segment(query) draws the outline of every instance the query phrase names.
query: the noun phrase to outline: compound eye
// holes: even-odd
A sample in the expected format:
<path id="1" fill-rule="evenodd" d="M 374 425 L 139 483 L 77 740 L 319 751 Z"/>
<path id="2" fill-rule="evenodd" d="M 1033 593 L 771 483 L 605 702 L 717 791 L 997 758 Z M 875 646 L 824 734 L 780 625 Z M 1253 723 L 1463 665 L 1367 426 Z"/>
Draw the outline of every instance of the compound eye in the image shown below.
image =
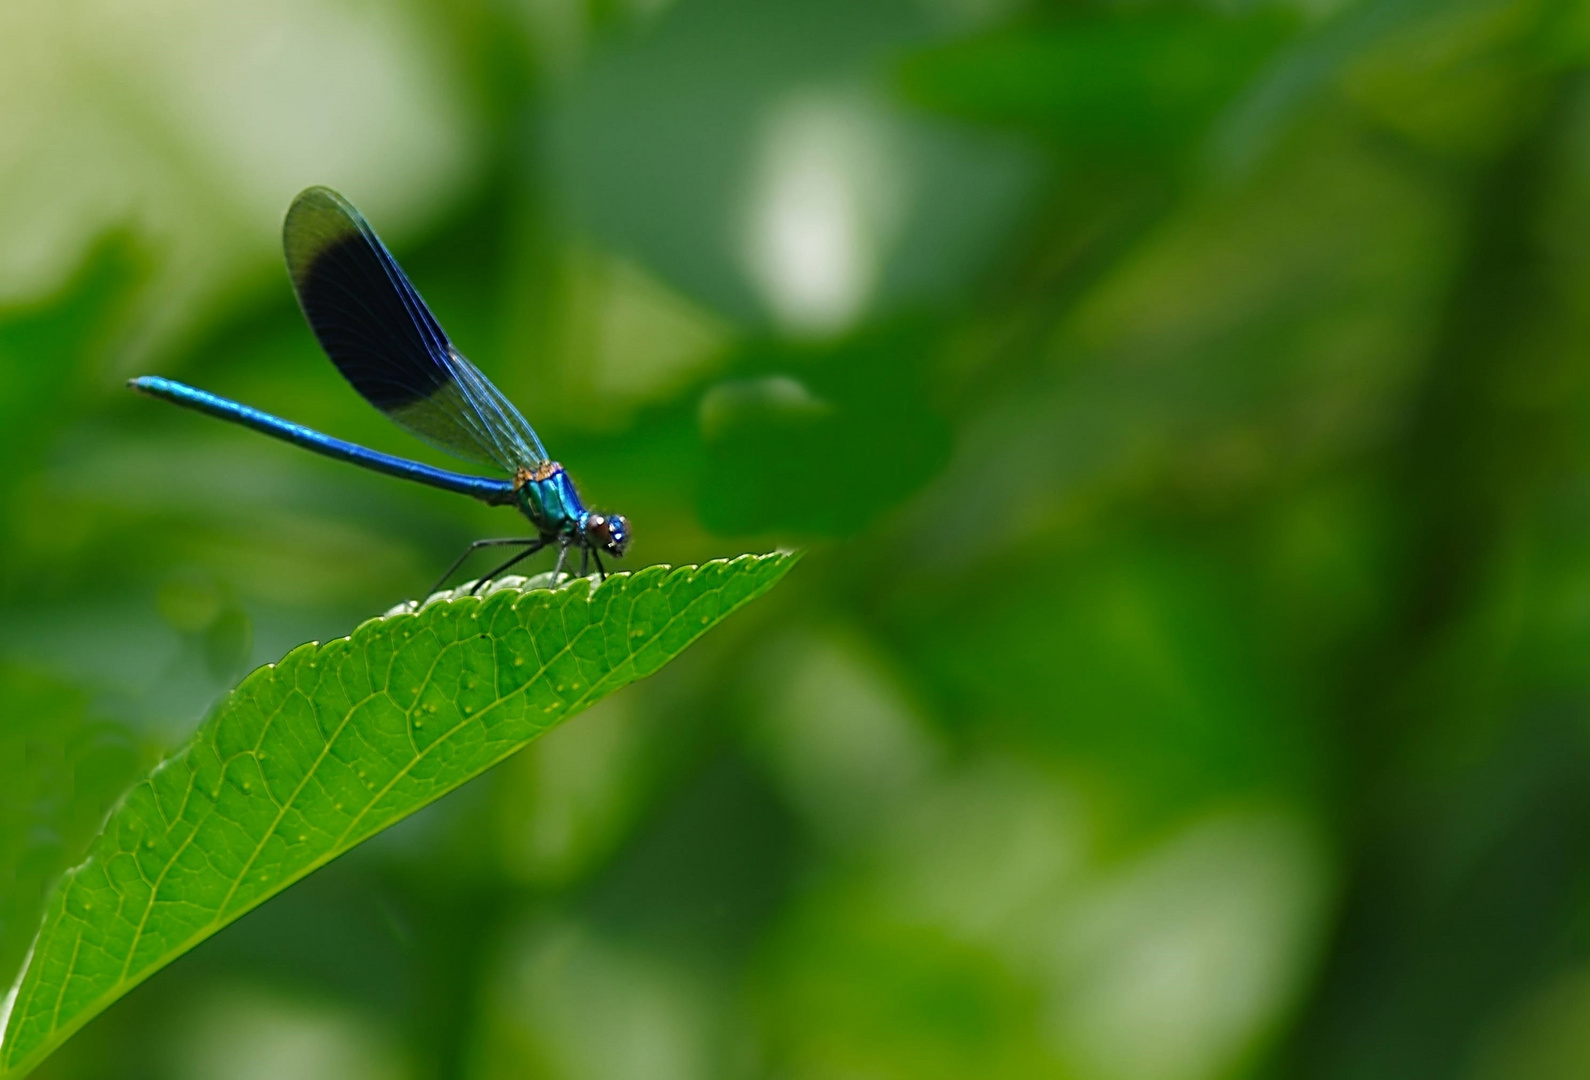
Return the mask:
<path id="1" fill-rule="evenodd" d="M 604 534 L 604 547 L 616 557 L 623 555 L 629 543 L 629 537 L 626 520 L 621 516 L 615 515 L 605 521 L 602 530 Z"/>

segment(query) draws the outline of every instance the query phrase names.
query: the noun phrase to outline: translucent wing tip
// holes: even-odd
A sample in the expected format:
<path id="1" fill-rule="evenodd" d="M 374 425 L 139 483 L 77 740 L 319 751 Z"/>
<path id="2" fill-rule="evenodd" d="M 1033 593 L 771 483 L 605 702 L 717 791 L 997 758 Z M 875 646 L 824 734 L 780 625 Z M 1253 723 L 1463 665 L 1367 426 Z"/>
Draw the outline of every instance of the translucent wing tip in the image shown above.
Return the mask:
<path id="1" fill-rule="evenodd" d="M 301 286 L 315 260 L 331 246 L 368 228 L 358 210 L 337 192 L 327 187 L 317 185 L 305 189 L 296 196 L 288 209 L 283 225 L 283 244 L 289 271 L 296 286 Z"/>

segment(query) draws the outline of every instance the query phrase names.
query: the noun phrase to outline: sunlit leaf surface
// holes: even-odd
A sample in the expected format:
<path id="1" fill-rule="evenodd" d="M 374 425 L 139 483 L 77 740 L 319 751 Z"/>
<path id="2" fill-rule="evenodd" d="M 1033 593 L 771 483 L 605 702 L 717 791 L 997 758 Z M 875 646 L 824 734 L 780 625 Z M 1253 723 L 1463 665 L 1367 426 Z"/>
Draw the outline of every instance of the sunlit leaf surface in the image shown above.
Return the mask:
<path id="1" fill-rule="evenodd" d="M 485 599 L 458 599 L 367 622 L 346 639 L 303 646 L 244 680 L 183 748 L 134 789 L 50 902 L 39 938 L 15 994 L 0 1056 L 6 1076 L 25 1073 L 69 1035 L 135 985 L 228 923 L 341 853 L 465 782 L 618 688 L 657 670 L 720 620 L 779 581 L 795 557 L 775 553 L 676 569 L 656 566 L 591 587 L 582 580 L 556 591 L 499 590 Z"/>

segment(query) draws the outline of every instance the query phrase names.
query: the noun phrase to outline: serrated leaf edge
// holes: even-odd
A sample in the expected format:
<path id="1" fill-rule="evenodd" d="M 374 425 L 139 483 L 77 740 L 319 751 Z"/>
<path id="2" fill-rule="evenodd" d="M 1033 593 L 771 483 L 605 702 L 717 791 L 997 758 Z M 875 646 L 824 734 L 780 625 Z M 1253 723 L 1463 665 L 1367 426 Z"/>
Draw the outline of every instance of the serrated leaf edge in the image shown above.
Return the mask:
<path id="1" fill-rule="evenodd" d="M 593 603 L 604 588 L 616 588 L 613 581 L 644 585 L 652 576 L 667 581 L 682 577 L 690 581 L 711 570 L 752 563 L 782 562 L 782 572 L 756 594 L 766 591 L 800 560 L 801 551 L 780 549 L 762 554 L 746 554 L 688 565 L 653 564 L 636 571 L 612 572 L 593 587 L 589 577 L 575 577 L 552 586 L 526 589 L 500 586 L 483 595 L 456 595 L 444 598 L 440 592 L 415 603 L 411 611 L 396 609 L 360 622 L 349 634 L 323 642 L 311 641 L 292 648 L 278 661 L 264 664 L 251 671 L 214 706 L 179 749 L 159 762 L 113 804 L 102 822 L 96 840 L 142 784 L 181 758 L 204 725 L 237 695 L 262 680 L 353 639 L 364 628 L 375 623 L 439 617 L 440 612 L 458 606 L 478 605 L 483 612 L 494 603 L 516 609 L 526 602 L 543 602 L 557 595 L 586 589 L 586 603 Z M 60 875 L 43 907 L 40 926 L 12 983 L 0 1003 L 0 1055 L 3 1059 L 19 992 L 32 965 L 55 896 L 96 861 L 92 854 Z M 0 1061 L 0 1080 L 17 1080 L 31 1070 L 85 1024 L 104 1011 L 107 1006 L 83 1009 L 83 1021 L 66 1027 L 62 1036 L 41 1046 L 42 1056 L 30 1056 L 9 1069 Z M 307 866 L 269 895 L 275 896 L 369 837 L 364 837 Z M 153 974 L 210 936 L 206 935 L 146 966 L 145 970 Z M 598 684 L 594 683 L 569 710 L 569 716 L 581 710 Z M 519 750 L 515 747 L 481 770 L 482 774 Z M 128 992 L 119 985 L 112 1002 Z M 224 926 L 241 916 L 241 912 L 220 925 Z M 338 841 L 339 846 L 351 831 L 351 826 Z"/>

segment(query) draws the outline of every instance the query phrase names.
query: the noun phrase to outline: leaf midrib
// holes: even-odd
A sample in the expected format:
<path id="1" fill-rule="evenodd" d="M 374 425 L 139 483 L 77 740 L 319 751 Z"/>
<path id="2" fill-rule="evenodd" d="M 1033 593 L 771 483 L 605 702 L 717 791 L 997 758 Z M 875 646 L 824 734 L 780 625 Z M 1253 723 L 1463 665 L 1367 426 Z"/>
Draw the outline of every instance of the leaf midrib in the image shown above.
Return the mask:
<path id="1" fill-rule="evenodd" d="M 73 1015 L 62 1025 L 59 1017 L 84 945 L 92 941 L 86 933 L 83 913 L 71 917 L 75 937 L 63 970 L 46 1035 L 26 1056 L 7 1063 L 0 1076 L 11 1076 L 16 1068 L 31 1068 L 117 998 L 245 912 L 254 908 L 331 861 L 361 840 L 356 834 L 363 830 L 367 836 L 373 834 L 368 826 L 378 804 L 436 750 L 447 747 L 471 722 L 482 723 L 497 710 L 540 689 L 551 687 L 552 668 L 571 654 L 578 655 L 579 646 L 594 634 L 605 658 L 590 657 L 597 665 L 597 674 L 577 697 L 567 698 L 555 694 L 556 707 L 549 701 L 544 712 L 561 714 L 551 725 L 533 720 L 534 709 L 524 708 L 524 719 L 530 721 L 527 737 L 506 739 L 500 751 L 472 764 L 469 776 L 476 776 L 515 754 L 529 740 L 567 716 L 577 713 L 614 684 L 621 685 L 639 678 L 640 661 L 654 646 L 660 649 L 659 663 L 664 663 L 698 636 L 692 615 L 707 610 L 700 620 L 703 627 L 726 614 L 723 590 L 733 583 L 724 579 L 709 591 L 679 596 L 677 608 L 664 600 L 663 613 L 654 608 L 646 612 L 645 629 L 636 629 L 636 619 L 643 608 L 637 603 L 627 604 L 622 624 L 608 621 L 611 605 L 593 618 L 578 620 L 578 629 L 571 631 L 569 620 L 574 605 L 561 604 L 556 611 L 563 644 L 544 660 L 539 659 L 542 636 L 534 633 L 527 639 L 527 650 L 520 650 L 515 660 L 526 651 L 538 657 L 536 670 L 513 677 L 518 687 L 504 693 L 502 680 L 505 670 L 499 653 L 492 668 L 492 699 L 482 707 L 474 708 L 453 702 L 462 712 L 456 724 L 436 736 L 423 750 L 418 748 L 415 734 L 417 710 L 423 705 L 425 689 L 435 684 L 437 670 L 447 658 L 449 651 L 467 646 L 475 634 L 462 634 L 449 641 L 439 641 L 422 679 L 415 686 L 410 707 L 400 709 L 412 755 L 378 790 L 369 791 L 367 802 L 321 854 L 310 859 L 294 873 L 279 872 L 267 894 L 256 898 L 235 914 L 227 911 L 233 902 L 288 813 L 298 808 L 303 792 L 324 767 L 332 749 L 366 705 L 383 697 L 396 709 L 398 704 L 391 684 L 402 646 L 394 644 L 381 679 L 381 689 L 362 694 L 356 701 L 345 696 L 346 711 L 284 801 L 275 802 L 277 811 L 243 866 L 230 883 L 225 896 L 212 919 L 133 972 L 132 964 L 153 916 L 157 893 L 182 855 L 193 847 L 207 822 L 211 821 L 220 807 L 213 799 L 200 818 L 192 822 L 188 834 L 167 859 L 153 882 L 140 872 L 139 876 L 148 887 L 147 902 L 129 944 L 127 957 L 116 980 L 87 1002 L 75 1004 Z M 264 719 L 252 748 L 236 752 L 222 759 L 219 754 L 211 755 L 221 771 L 220 785 L 228 783 L 228 768 L 240 758 L 254 756 L 256 767 L 262 763 L 259 756 L 266 740 L 280 727 L 280 718 L 295 696 L 306 699 L 312 709 L 318 694 L 332 685 L 325 680 L 326 669 L 320 669 L 307 692 L 296 677 L 284 687 L 286 693 Z M 367 666 L 373 642 L 359 641 L 357 633 L 324 645 L 312 644 L 302 651 L 295 650 L 271 668 L 281 668 L 290 663 L 320 668 L 327 651 L 347 640 L 361 651 L 350 651 L 349 656 L 363 655 Z M 199 764 L 190 754 L 184 764 L 194 771 L 176 808 L 169 814 L 158 792 L 151 791 L 151 805 L 162 827 L 169 829 L 181 824 L 196 792 L 205 793 L 195 781 Z M 68 920 L 63 898 L 62 917 L 53 918 L 46 937 L 36 941 L 19 979 L 33 967 L 35 952 L 53 953 L 62 924 Z M 27 999 L 12 1001 L 12 1017 L 32 1014 L 42 982 L 34 979 Z M 96 859 L 91 856 L 68 872 L 63 888 L 69 888 Z M 425 804 L 417 803 L 413 808 L 399 808 L 374 827 L 376 832 Z M 688 626 L 685 638 L 675 649 L 666 644 L 672 629 Z M 729 612 L 771 585 L 770 581 L 728 604 Z M 331 664 L 329 669 L 336 671 L 338 683 L 345 694 L 349 688 L 348 673 Z M 184 760 L 180 756 L 158 766 L 143 782 L 149 785 L 166 766 Z M 582 598 L 587 605 L 594 605 L 600 594 L 593 588 Z M 584 672 L 577 669 L 568 683 L 575 687 L 584 679 Z M 270 787 L 260 769 L 263 794 L 270 798 Z M 485 600 L 467 618 L 479 620 Z M 117 894 L 115 909 L 120 909 L 125 898 L 112 886 Z M 366 675 L 359 680 L 363 684 L 374 675 L 366 665 Z M 525 598 L 519 597 L 508 606 L 516 610 Z M 623 626 L 621 644 L 614 632 Z M 617 651 L 623 659 L 611 660 Z M 403 614 L 419 615 L 419 609 Z M 656 664 L 649 664 L 647 670 L 655 670 Z M 137 856 L 136 848 L 127 853 Z M 437 794 L 424 801 L 433 802 Z M 289 673 L 296 676 L 301 668 Z"/>
<path id="2" fill-rule="evenodd" d="M 419 749 L 413 742 L 414 709 L 419 706 L 420 694 L 416 693 L 413 705 L 403 710 L 408 736 L 415 749 L 414 757 L 394 774 L 378 791 L 373 792 L 366 804 L 330 846 L 332 852 L 339 851 L 380 800 L 435 749 L 440 747 L 472 721 L 478 721 L 513 698 L 523 694 L 559 660 L 570 652 L 583 635 L 591 631 L 597 624 L 588 625 L 572 636 L 568 633 L 565 619 L 565 644 L 548 659 L 540 661 L 538 669 L 517 689 L 504 694 L 494 685 L 494 700 L 477 714 L 463 717 L 423 749 Z M 395 650 L 388 661 L 382 690 L 368 694 L 352 704 L 333 732 L 329 733 L 316 757 L 292 792 L 278 807 L 278 812 L 231 885 L 202 939 L 222 925 L 229 905 L 286 815 L 295 805 L 303 790 L 317 774 L 336 741 L 355 717 L 359 708 L 380 697 L 391 699 L 391 677 L 397 654 Z M 132 964 L 157 898 L 158 888 L 177 861 L 201 832 L 200 825 L 214 813 L 213 807 L 200 821 L 195 821 L 187 837 L 167 861 L 158 878 L 150 884 L 150 897 L 133 937 L 117 986 L 124 985 L 132 974 Z M 271 712 L 247 756 L 253 756 L 257 763 L 260 747 L 294 694 L 311 697 L 295 686 Z M 437 666 L 450 650 L 462 647 L 464 638 L 442 644 L 416 688 L 420 691 L 430 685 Z M 576 710 L 610 681 L 614 671 L 592 682 L 580 697 L 566 702 L 563 711 Z M 646 640 L 658 638 L 679 621 L 691 605 L 682 610 L 671 613 Z M 643 645 L 645 641 L 637 641 L 625 634 L 630 653 L 615 671 L 633 664 L 638 645 Z M 160 957 L 140 970 L 158 969 L 173 955 L 180 955 L 188 945 Z M 52 1030 L 67 989 L 68 982 L 64 978 L 52 1014 Z M 227 765 L 245 755 L 237 754 L 220 761 L 223 784 Z M 304 873 L 308 874 L 330 860 L 326 858 L 313 860 Z M 191 784 L 183 797 L 182 809 L 186 808 L 195 788 Z M 625 626 L 632 626 L 634 615 L 631 609 Z M 516 751 L 511 751 L 493 759 L 494 764 Z M 315 647 L 317 655 L 333 643 Z M 81 943 L 81 934 L 74 945 L 74 956 Z M 288 880 L 295 881 L 304 875 L 294 875 Z M 501 673 L 495 673 L 494 684 L 499 681 Z M 310 666 L 315 669 L 318 661 L 310 661 Z M 317 675 L 317 688 L 323 675 Z M 535 649 L 533 638 L 529 645 Z"/>

